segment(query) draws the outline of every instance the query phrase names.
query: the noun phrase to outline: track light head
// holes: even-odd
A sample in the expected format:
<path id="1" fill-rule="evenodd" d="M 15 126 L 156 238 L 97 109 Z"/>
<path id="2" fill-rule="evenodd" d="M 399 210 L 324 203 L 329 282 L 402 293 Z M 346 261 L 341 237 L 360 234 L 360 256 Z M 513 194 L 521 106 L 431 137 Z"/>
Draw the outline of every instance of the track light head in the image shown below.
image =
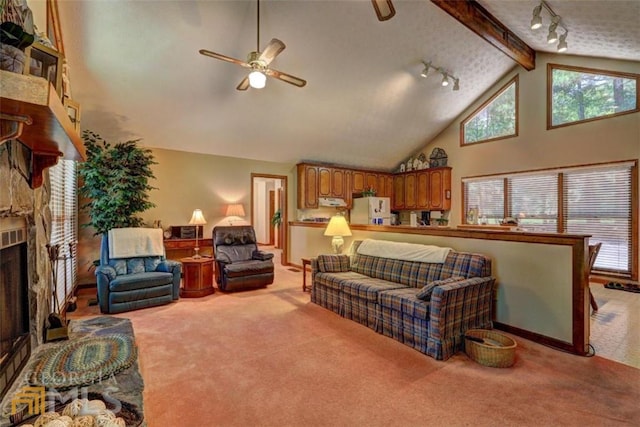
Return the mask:
<path id="1" fill-rule="evenodd" d="M 531 29 L 534 30 L 540 28 L 542 25 L 542 19 L 540 13 L 541 15 L 542 4 L 541 4 L 537 6 L 536 6 L 533 11 L 533 16 L 531 22 Z"/>
<path id="2" fill-rule="evenodd" d="M 424 63 L 425 67 L 421 73 L 421 75 L 423 78 L 427 78 L 430 72 L 431 64 L 431 62 L 427 63 Z"/>
<path id="3" fill-rule="evenodd" d="M 449 85 L 448 77 L 447 74 L 443 72 L 443 74 L 442 72 L 443 78 L 441 84 L 444 88 L 445 87 Z"/>
<path id="4" fill-rule="evenodd" d="M 559 42 L 557 47 L 557 51 L 559 52 L 563 52 L 567 51 L 568 47 L 566 40 L 568 33 L 568 31 L 565 32 L 565 33 L 560 36 Z"/>
<path id="5" fill-rule="evenodd" d="M 547 38 L 547 42 L 550 44 L 554 43 L 558 40 L 558 36 L 556 30 L 560 21 L 560 17 L 556 15 L 552 18 L 552 22 L 549 27 L 549 32 Z"/>
<path id="6" fill-rule="evenodd" d="M 454 84 L 452 90 L 454 91 L 458 91 L 459 89 L 459 79 L 457 78 L 454 79 Z"/>

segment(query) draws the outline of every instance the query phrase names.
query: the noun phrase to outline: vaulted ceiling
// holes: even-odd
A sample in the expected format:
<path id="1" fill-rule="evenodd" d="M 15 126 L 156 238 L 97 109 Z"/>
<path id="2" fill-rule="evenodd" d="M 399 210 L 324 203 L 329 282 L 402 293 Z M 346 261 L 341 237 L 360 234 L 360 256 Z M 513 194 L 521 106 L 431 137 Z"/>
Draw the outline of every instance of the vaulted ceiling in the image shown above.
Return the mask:
<path id="1" fill-rule="evenodd" d="M 82 128 L 93 130 L 112 142 L 140 137 L 146 146 L 218 155 L 290 163 L 309 160 L 389 170 L 430 141 L 495 82 L 517 64 L 428 0 L 394 0 L 396 15 L 388 21 L 379 22 L 370 1 L 261 0 L 260 5 L 260 51 L 273 37 L 282 40 L 287 47 L 272 63 L 270 67 L 308 80 L 302 89 L 269 77 L 265 89 L 236 90 L 236 86 L 248 74 L 245 68 L 198 54 L 203 48 L 245 61 L 248 52 L 256 50 L 256 0 L 216 1 L 63 1 L 59 3 L 66 55 L 70 68 L 72 95 L 82 106 Z M 569 54 L 640 61 L 640 1 L 591 1 L 551 0 L 550 4 L 569 29 Z M 480 4 L 536 51 L 555 51 L 555 45 L 546 44 L 546 28 L 534 32 L 528 26 L 537 1 L 480 0 Z M 439 77 L 420 78 L 423 61 L 430 61 L 460 79 L 459 92 L 441 86 Z"/>

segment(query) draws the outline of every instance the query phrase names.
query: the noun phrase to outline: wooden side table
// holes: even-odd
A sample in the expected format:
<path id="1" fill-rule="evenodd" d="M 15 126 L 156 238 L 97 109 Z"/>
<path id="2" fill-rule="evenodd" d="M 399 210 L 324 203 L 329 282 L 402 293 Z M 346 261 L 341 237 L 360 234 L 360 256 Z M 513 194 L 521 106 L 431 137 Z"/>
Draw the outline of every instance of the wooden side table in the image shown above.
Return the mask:
<path id="1" fill-rule="evenodd" d="M 188 257 L 179 259 L 183 267 L 183 276 L 182 287 L 180 290 L 180 296 L 186 298 L 195 298 L 213 294 L 215 291 L 213 287 L 213 278 L 214 268 L 213 264 L 214 260 L 210 257 L 205 257 L 197 258 Z"/>
<path id="2" fill-rule="evenodd" d="M 311 264 L 310 259 L 306 258 L 302 258 L 303 281 L 303 292 L 306 292 L 308 288 L 310 291 L 311 287 L 309 286 L 307 289 L 306 281 L 307 271 L 306 266 Z"/>

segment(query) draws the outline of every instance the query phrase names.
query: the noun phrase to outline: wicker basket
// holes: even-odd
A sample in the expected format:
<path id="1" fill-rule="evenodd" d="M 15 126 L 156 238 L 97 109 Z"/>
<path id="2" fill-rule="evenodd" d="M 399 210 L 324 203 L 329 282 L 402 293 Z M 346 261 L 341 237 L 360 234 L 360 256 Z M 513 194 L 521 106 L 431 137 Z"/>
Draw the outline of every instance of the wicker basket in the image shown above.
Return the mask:
<path id="1" fill-rule="evenodd" d="M 465 352 L 471 359 L 485 366 L 503 368 L 513 366 L 515 359 L 515 350 L 517 346 L 516 342 L 511 338 L 505 335 L 490 330 L 480 329 L 471 329 L 466 331 L 465 344 Z M 466 337 L 473 337 L 483 339 L 487 339 L 487 343 L 477 342 Z M 491 342 L 499 343 L 501 345 L 492 345 Z"/>

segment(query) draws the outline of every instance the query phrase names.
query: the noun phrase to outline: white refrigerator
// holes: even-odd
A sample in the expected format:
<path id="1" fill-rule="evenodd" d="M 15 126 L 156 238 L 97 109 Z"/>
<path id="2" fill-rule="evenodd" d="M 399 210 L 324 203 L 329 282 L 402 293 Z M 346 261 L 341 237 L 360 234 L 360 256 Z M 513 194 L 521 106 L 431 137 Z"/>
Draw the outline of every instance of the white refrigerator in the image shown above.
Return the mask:
<path id="1" fill-rule="evenodd" d="M 351 211 L 350 218 L 352 224 L 387 225 L 390 225 L 391 207 L 390 198 L 386 197 L 364 197 L 362 198 L 353 199 L 353 207 Z"/>

